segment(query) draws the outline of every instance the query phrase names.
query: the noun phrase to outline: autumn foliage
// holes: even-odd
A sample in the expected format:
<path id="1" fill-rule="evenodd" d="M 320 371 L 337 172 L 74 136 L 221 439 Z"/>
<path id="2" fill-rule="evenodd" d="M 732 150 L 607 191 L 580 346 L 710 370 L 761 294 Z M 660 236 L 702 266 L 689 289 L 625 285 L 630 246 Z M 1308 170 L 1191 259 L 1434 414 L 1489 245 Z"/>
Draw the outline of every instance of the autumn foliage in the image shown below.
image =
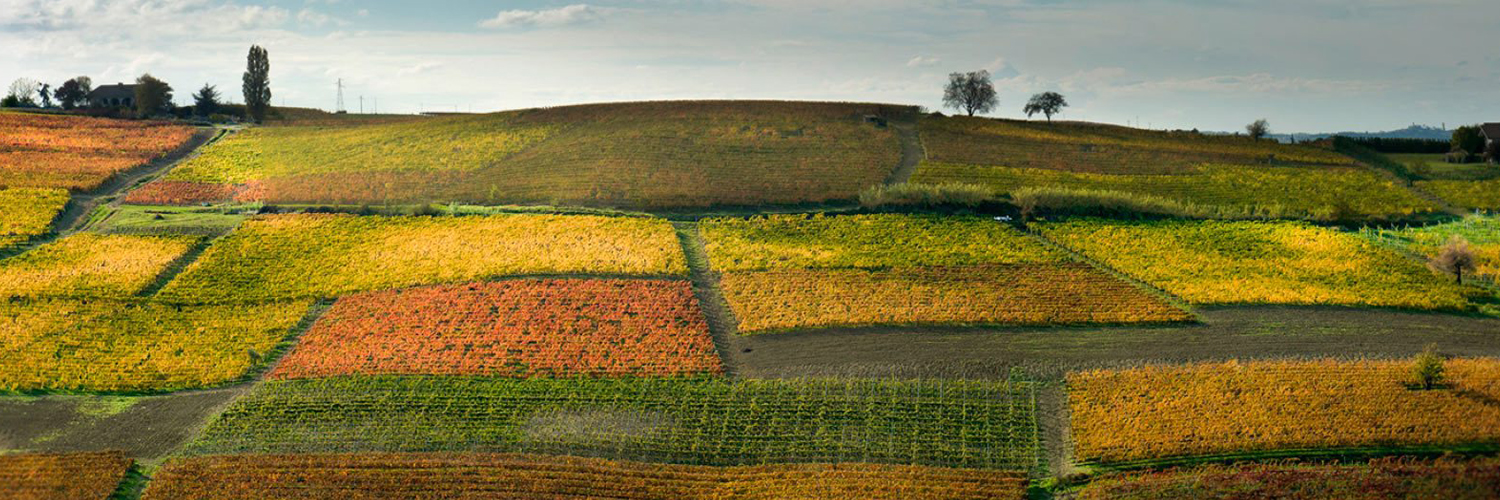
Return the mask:
<path id="1" fill-rule="evenodd" d="M 70 199 L 67 190 L 52 188 L 0 188 L 0 228 L 0 251 L 10 246 L 23 243 L 33 238 L 47 233 L 53 220 L 63 211 Z"/>
<path id="2" fill-rule="evenodd" d="M 83 453 L 0 455 L 0 498 L 11 500 L 107 500 L 114 493 L 132 465 L 133 460 L 120 451 Z"/>
<path id="3" fill-rule="evenodd" d="M 371 293 L 343 298 L 310 329 L 270 376 L 278 379 L 360 374 L 414 374 L 532 376 L 664 376 L 720 373 L 723 369 L 688 281 L 579 279 L 575 280 L 524 280 L 431 287 Z"/>
<path id="4" fill-rule="evenodd" d="M 0 171 L 0 186 L 51 188 L 85 191 L 97 188 L 118 173 L 153 160 L 181 146 L 195 133 L 193 128 L 157 122 L 130 121 L 72 116 L 0 113 Z"/>
<path id="5" fill-rule="evenodd" d="M 1457 359 L 1446 361 L 1446 389 L 1412 390 L 1412 361 L 1283 361 L 1214 363 L 1184 366 L 1154 366 L 1125 370 L 1105 370 L 1074 373 L 1067 378 L 1076 455 L 1083 461 L 1126 462 L 1172 457 L 1331 448 L 1410 447 L 1500 442 L 1500 407 L 1491 403 L 1500 397 L 1500 359 Z"/>
<path id="6" fill-rule="evenodd" d="M 714 500 L 729 499 L 822 499 L 845 498 L 904 500 L 973 499 L 1024 499 L 1026 482 L 1023 475 L 1001 471 L 855 463 L 776 465 L 722 467 L 661 464 L 546 455 L 471 453 L 453 454 L 442 453 L 370 454 L 226 455 L 189 458 L 171 462 L 155 476 L 144 500 L 246 500 L 263 498 L 334 499 L 426 498 L 477 499 L 585 498 Z"/>
<path id="7" fill-rule="evenodd" d="M 1077 499 L 1084 500 L 1184 500 L 1207 498 L 1314 500 L 1330 499 L 1369 500 L 1436 498 L 1494 499 L 1500 490 L 1500 461 L 1493 459 L 1458 460 L 1444 459 L 1429 461 L 1395 458 L 1373 460 L 1366 464 L 1309 464 L 1289 463 L 1218 465 L 1110 475 L 1092 481 L 1078 492 Z"/>
<path id="8" fill-rule="evenodd" d="M 90 233 L 77 233 L 0 262 L 0 297 L 75 297 L 120 298 L 132 296 L 151 284 L 166 267 L 187 252 L 197 241 L 195 237 L 164 236 L 104 235 Z"/>

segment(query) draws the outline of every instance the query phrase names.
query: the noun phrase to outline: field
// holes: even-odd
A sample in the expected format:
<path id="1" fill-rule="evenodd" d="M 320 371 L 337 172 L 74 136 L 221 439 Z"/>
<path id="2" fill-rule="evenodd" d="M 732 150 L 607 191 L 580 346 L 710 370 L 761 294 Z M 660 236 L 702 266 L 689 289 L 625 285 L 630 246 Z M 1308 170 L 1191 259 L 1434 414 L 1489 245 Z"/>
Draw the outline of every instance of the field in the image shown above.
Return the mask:
<path id="1" fill-rule="evenodd" d="M 119 452 L 97 453 L 6 455 L 0 455 L 0 497 L 15 500 L 105 500 L 111 498 L 133 463 L 132 459 Z"/>
<path id="2" fill-rule="evenodd" d="M 686 275 L 686 263 L 672 227 L 665 221 L 633 218 L 581 216 L 507 215 L 477 217 L 367 217 L 332 215 L 282 215 L 261 217 L 245 221 L 235 232 L 211 246 L 204 255 L 161 291 L 163 299 L 182 302 L 223 302 L 288 298 L 323 297 L 419 285 L 463 282 L 519 275 L 605 274 L 610 275 L 675 276 Z"/>
<path id="3" fill-rule="evenodd" d="M 955 182 L 985 185 L 1004 195 L 1023 187 L 1054 187 L 1150 195 L 1221 211 L 1224 217 L 1268 216 L 1331 219 L 1353 216 L 1401 216 L 1438 211 L 1437 205 L 1356 164 L 1352 159 L 1328 150 L 1227 136 L 1214 136 L 1185 132 L 1161 132 L 1087 123 L 1042 123 L 960 117 L 923 119 L 922 136 L 927 156 L 911 181 L 932 184 Z"/>
<path id="4" fill-rule="evenodd" d="M 67 190 L 56 189 L 0 188 L 0 213 L 5 216 L 0 218 L 0 251 L 49 232 L 53 220 L 66 208 L 69 198 Z"/>
<path id="5" fill-rule="evenodd" d="M 714 270 L 719 272 L 722 292 L 739 321 L 739 333 L 762 333 L 806 328 L 881 325 L 1022 325 L 1190 321 L 1191 316 L 1140 289 L 1087 266 L 1005 224 L 984 218 L 892 215 L 855 215 L 834 217 L 773 216 L 744 219 L 712 219 L 699 223 Z"/>
<path id="6" fill-rule="evenodd" d="M 1436 390 L 1412 390 L 1411 361 L 1277 361 L 1177 366 L 1154 366 L 1124 370 L 1098 370 L 1071 374 L 1067 380 L 1074 446 L 1079 459 L 1106 463 L 1138 461 L 1174 457 L 1317 449 L 1447 446 L 1478 444 L 1494 447 L 1500 440 L 1500 407 L 1493 403 L 1500 394 L 1500 359 L 1456 359 L 1447 361 L 1447 385 Z"/>
<path id="7" fill-rule="evenodd" d="M 1362 465 L 1314 464 L 1281 464 L 1217 466 L 1115 475 L 1093 481 L 1077 493 L 1078 500 L 1162 500 L 1212 498 L 1270 498 L 1308 500 L 1336 498 L 1354 500 L 1380 500 L 1398 498 L 1416 498 L 1487 499 L 1500 492 L 1500 463 L 1493 459 L 1424 461 L 1393 459 L 1381 459 Z"/>
<path id="8" fill-rule="evenodd" d="M 269 376 L 280 379 L 366 374 L 494 375 L 524 377 L 573 376 L 666 376 L 722 373 L 722 366 L 689 282 L 646 280 L 518 280 L 506 282 L 440 286 L 364 294 L 343 298 L 302 337 L 298 345 Z"/>
<path id="9" fill-rule="evenodd" d="M 267 381 L 211 422 L 202 437 L 187 448 L 189 454 L 385 451 L 481 451 L 567 454 L 700 465 L 740 465 L 770 463 L 863 462 L 1020 470 L 1036 467 L 1037 438 L 1031 386 L 1027 383 L 851 381 L 781 381 L 702 379 L 530 379 L 379 376 Z"/>
<path id="10" fill-rule="evenodd" d="M 1425 180 L 1465 180 L 1474 181 L 1500 178 L 1500 168 L 1484 163 L 1477 163 L 1459 164 L 1446 162 L 1444 154 L 1385 154 L 1390 160 L 1405 166 L 1414 173 Z"/>
<path id="11" fill-rule="evenodd" d="M 196 132 L 193 128 L 157 122 L 116 120 L 70 116 L 0 113 L 0 126 L 5 132 L 0 138 L 0 186 L 67 189 L 74 191 L 92 191 L 119 173 L 162 156 L 185 143 Z"/>
<path id="12" fill-rule="evenodd" d="M 740 321 L 740 333 L 774 332 L 802 328 L 878 325 L 1062 325 L 1094 323 L 1158 323 L 1188 321 L 1193 316 L 1132 285 L 1081 264 L 1059 264 L 1042 267 L 994 266 L 951 268 L 916 268 L 884 271 L 850 270 L 795 270 L 724 274 L 721 281 L 725 296 Z"/>
<path id="13" fill-rule="evenodd" d="M 1024 499 L 1025 479 L 1015 474 L 981 470 L 866 464 L 823 464 L 720 467 L 654 464 L 585 458 L 508 454 L 397 454 L 375 453 L 253 456 L 211 456 L 186 459 L 169 464 L 152 483 L 144 498 L 183 500 L 245 500 L 271 497 L 314 499 L 388 498 L 397 494 L 412 497 L 527 499 L 535 498 L 716 499 L 852 498 L 901 500 L 976 499 Z"/>
<path id="14" fill-rule="evenodd" d="M 1470 250 L 1475 254 L 1477 275 L 1493 280 L 1500 279 L 1500 217 L 1469 216 L 1460 221 L 1421 227 L 1407 227 L 1399 229 L 1368 229 L 1363 233 L 1377 241 L 1391 243 L 1407 251 L 1429 257 L 1438 255 L 1442 247 L 1456 236 L 1469 243 Z"/>
<path id="15" fill-rule="evenodd" d="M 1500 178 L 1495 180 L 1475 181 L 1449 180 L 1419 181 L 1414 184 L 1429 191 L 1449 202 L 1467 209 L 1477 210 L 1500 211 Z"/>
<path id="16" fill-rule="evenodd" d="M 0 262 L 0 297 L 66 297 L 123 298 L 137 294 L 147 287 L 174 261 L 188 252 L 198 240 L 192 237 L 173 237 L 108 235 L 77 233 Z"/>
<path id="17" fill-rule="evenodd" d="M 351 127 L 288 127 L 260 128 L 237 134 L 207 149 L 202 156 L 171 172 L 165 181 L 194 183 L 149 188 L 136 199 L 150 203 L 237 200 L 282 203 L 537 203 L 659 207 L 818 202 L 854 198 L 860 190 L 885 178 L 898 164 L 901 152 L 895 132 L 863 122 L 867 114 L 899 115 L 910 112 L 906 108 L 865 104 L 740 102 L 633 103 L 549 108 Z"/>
<path id="18" fill-rule="evenodd" d="M 1098 220 L 1079 220 L 1035 225 L 1042 234 L 1103 263 L 1196 304 L 1294 304 L 1393 307 L 1432 310 L 1474 310 L 1471 298 L 1483 297 L 1484 291 L 1457 285 L 1415 261 L 1354 235 L 1300 223 L 1193 221 L 1118 222 Z"/>
<path id="19" fill-rule="evenodd" d="M 103 300 L 40 299 L 0 301 L 0 391 L 164 391 L 210 386 L 234 380 L 263 363 L 309 309 L 309 302 L 292 302 L 257 305 L 187 306 Z"/>

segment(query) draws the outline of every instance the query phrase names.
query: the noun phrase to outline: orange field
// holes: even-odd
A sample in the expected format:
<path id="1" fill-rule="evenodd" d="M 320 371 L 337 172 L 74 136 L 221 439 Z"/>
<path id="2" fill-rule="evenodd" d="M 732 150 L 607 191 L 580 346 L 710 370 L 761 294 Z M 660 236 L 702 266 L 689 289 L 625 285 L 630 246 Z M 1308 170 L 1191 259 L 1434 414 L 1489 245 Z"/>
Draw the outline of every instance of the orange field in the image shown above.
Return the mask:
<path id="1" fill-rule="evenodd" d="M 97 188 L 117 173 L 148 162 L 169 152 L 185 143 L 196 132 L 193 128 L 157 122 L 131 121 L 96 118 L 8 113 L 0 113 L 0 151 L 0 186 L 62 188 L 78 191 L 87 191 Z"/>
<path id="2" fill-rule="evenodd" d="M 1076 373 L 1068 377 L 1073 435 L 1077 456 L 1084 461 L 1123 462 L 1182 456 L 1233 454 L 1336 448 L 1405 447 L 1475 444 L 1500 445 L 1500 405 L 1493 404 L 1500 395 L 1500 359 L 1458 359 L 1447 361 L 1448 385 L 1435 390 L 1411 390 L 1412 361 L 1288 361 L 1205 364 L 1179 367 L 1157 366 L 1115 371 L 1105 370 Z"/>
<path id="3" fill-rule="evenodd" d="M 1009 265 L 958 267 L 898 268 L 883 270 L 831 269 L 724 273 L 721 279 L 724 296 L 739 320 L 740 333 L 755 333 L 819 327 L 916 324 L 977 324 L 1044 325 L 1091 323 L 1153 323 L 1191 320 L 1191 315 L 1137 288 L 1083 264 L 1061 263 L 1041 265 Z"/>
<path id="4" fill-rule="evenodd" d="M 125 203 L 148 205 L 184 205 L 228 201 L 241 191 L 240 186 L 221 184 L 175 181 L 157 181 L 142 186 L 130 192 L 124 199 Z"/>
<path id="5" fill-rule="evenodd" d="M 103 500 L 110 498 L 126 475 L 134 461 L 121 452 L 97 452 L 93 453 L 14 455 L 0 455 L 0 498 L 11 500 Z"/>
<path id="6" fill-rule="evenodd" d="M 1014 473 L 984 470 L 854 463 L 723 467 L 657 464 L 572 457 L 517 454 L 367 454 L 237 455 L 206 456 L 172 462 L 156 475 L 143 498 L 149 500 L 224 500 L 274 498 L 325 499 L 424 498 L 473 499 L 596 498 L 637 499 L 905 499 L 918 500 L 955 499 L 1025 499 L 1025 477 Z"/>
<path id="7" fill-rule="evenodd" d="M 563 280 L 523 280 L 420 288 L 364 294 L 343 298 L 302 337 L 299 344 L 270 376 L 279 379 L 361 374 L 399 374 L 553 376 L 686 375 L 722 372 L 722 367 L 689 281 L 567 279 Z"/>

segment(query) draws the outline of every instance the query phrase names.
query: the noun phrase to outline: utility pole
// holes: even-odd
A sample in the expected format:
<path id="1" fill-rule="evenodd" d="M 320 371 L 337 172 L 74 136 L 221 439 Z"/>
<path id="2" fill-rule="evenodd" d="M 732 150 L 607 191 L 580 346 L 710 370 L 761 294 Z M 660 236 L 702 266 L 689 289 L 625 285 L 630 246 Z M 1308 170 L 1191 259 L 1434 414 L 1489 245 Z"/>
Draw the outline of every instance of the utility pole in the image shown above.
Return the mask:
<path id="1" fill-rule="evenodd" d="M 360 105 L 359 106 L 360 114 L 364 114 L 364 108 L 363 106 L 364 102 L 364 98 L 361 94 L 361 96 L 359 96 Z"/>
<path id="2" fill-rule="evenodd" d="M 337 80 L 337 92 L 336 113 L 341 113 L 345 112 L 343 92 L 344 87 L 342 83 L 342 79 L 341 78 Z"/>

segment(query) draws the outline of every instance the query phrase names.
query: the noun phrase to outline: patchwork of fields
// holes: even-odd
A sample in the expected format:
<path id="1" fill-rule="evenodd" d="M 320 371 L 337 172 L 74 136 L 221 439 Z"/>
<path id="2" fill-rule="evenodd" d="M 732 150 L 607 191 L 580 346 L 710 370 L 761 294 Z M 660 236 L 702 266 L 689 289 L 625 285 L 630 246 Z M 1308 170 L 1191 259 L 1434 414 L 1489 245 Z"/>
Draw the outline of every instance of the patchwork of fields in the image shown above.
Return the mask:
<path id="1" fill-rule="evenodd" d="M 48 157 L 47 168 L 0 172 L 0 212 L 0 473 L 0 498 L 914 498 L 1493 497 L 1500 471 L 1492 455 L 1500 449 L 1500 344 L 1482 341 L 1487 328 L 1500 335 L 1496 218 L 1439 216 L 1438 203 L 1330 149 L 1098 125 L 929 117 L 888 105 L 743 102 L 666 102 L 581 106 L 442 118 L 297 117 L 236 132 L 152 182 L 107 194 L 85 223 L 54 222 L 74 193 L 114 184 L 111 177 L 175 148 L 194 131 L 172 125 L 0 113 L 0 123 L 23 123 L 24 133 L 0 139 L 0 155 Z M 1010 219 L 1011 211 L 872 213 L 836 205 L 889 178 L 911 143 L 912 119 L 927 153 L 914 182 L 962 181 L 996 189 L 1059 186 L 1154 195 L 1220 209 L 1220 216 L 1299 220 L 1190 220 L 1170 217 Z M 1464 284 L 1425 264 L 1456 236 L 1467 240 L 1477 265 Z M 1308 222 L 1349 215 L 1432 215 L 1441 224 L 1355 229 Z M 1428 338 L 1436 341 L 1439 382 L 1420 387 L 1413 357 Z M 1223 315 L 1262 320 L 1233 334 L 1207 333 Z M 399 215 L 409 202 L 464 202 L 427 215 Z M 766 359 L 833 359 L 824 366 L 779 371 Z M 578 206 L 671 207 L 668 213 L 630 213 Z M 1114 350 L 1094 362 L 1060 362 L 1090 348 Z M 254 201 L 379 207 L 271 207 Z M 962 366 L 991 360 L 995 369 L 967 374 Z M 918 363 L 943 366 L 933 370 L 880 370 Z M 569 207 L 505 207 L 500 203 L 553 203 Z M 832 202 L 816 211 L 788 205 Z"/>

